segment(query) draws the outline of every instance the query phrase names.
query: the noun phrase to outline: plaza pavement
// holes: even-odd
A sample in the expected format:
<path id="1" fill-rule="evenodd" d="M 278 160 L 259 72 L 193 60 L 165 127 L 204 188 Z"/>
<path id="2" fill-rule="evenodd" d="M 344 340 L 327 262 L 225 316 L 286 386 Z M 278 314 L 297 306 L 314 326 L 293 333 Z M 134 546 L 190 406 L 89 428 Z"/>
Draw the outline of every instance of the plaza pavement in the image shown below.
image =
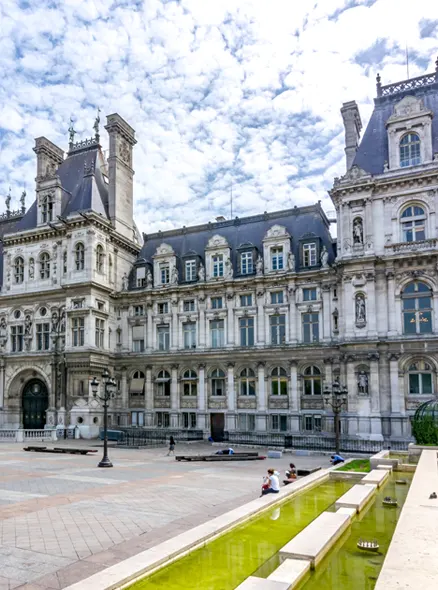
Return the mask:
<path id="1" fill-rule="evenodd" d="M 217 463 L 179 463 L 172 457 L 166 457 L 166 448 L 140 449 L 110 448 L 109 454 L 114 466 L 111 470 L 96 468 L 103 450 L 96 441 L 67 441 L 63 444 L 44 446 L 85 446 L 98 449 L 98 453 L 87 456 L 45 454 L 24 452 L 22 443 L 0 444 L 0 590 L 19 588 L 25 590 L 61 589 L 253 499 L 259 495 L 262 476 L 271 465 L 283 473 L 291 460 L 299 467 L 329 465 L 329 456 L 293 456 L 287 454 L 281 459 L 249 462 Z M 177 444 L 177 454 L 210 454 L 218 449 L 206 443 Z M 260 449 L 262 455 L 267 449 Z"/>

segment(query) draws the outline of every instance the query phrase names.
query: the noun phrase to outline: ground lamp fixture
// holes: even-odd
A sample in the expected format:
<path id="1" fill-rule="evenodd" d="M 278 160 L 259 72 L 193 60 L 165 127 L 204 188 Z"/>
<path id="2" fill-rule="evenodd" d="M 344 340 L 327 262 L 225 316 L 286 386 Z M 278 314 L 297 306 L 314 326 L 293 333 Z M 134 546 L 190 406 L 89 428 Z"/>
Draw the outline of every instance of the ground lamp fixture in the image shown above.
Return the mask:
<path id="1" fill-rule="evenodd" d="M 99 462 L 98 467 L 104 467 L 108 468 L 113 466 L 108 456 L 108 438 L 107 434 L 108 426 L 108 409 L 109 401 L 116 396 L 116 382 L 107 369 L 105 369 L 102 375 L 103 395 L 98 394 L 100 383 L 94 376 L 91 382 L 91 387 L 94 398 L 103 402 L 104 416 L 104 448 L 102 460 Z"/>
<path id="2" fill-rule="evenodd" d="M 331 385 L 325 384 L 323 392 L 324 403 L 328 406 L 332 408 L 334 416 L 335 444 L 335 451 L 338 455 L 340 451 L 340 426 L 339 417 L 343 407 L 347 405 L 347 397 L 348 391 L 346 386 L 342 386 L 336 379 Z"/>

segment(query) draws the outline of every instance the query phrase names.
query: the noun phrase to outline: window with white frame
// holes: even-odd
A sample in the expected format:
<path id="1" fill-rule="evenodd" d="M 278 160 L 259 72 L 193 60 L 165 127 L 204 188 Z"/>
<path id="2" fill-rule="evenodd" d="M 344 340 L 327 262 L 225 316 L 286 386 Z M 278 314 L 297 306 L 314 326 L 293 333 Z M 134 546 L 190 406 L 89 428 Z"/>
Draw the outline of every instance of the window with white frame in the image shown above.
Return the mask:
<path id="1" fill-rule="evenodd" d="M 50 334 L 51 332 L 50 327 L 50 323 L 46 322 L 36 324 L 37 349 L 39 351 L 45 351 L 50 349 Z"/>
<path id="2" fill-rule="evenodd" d="M 317 289 L 315 288 L 303 288 L 303 301 L 316 301 L 317 299 Z"/>
<path id="3" fill-rule="evenodd" d="M 422 360 L 413 362 L 408 368 L 409 390 L 409 395 L 420 395 L 433 394 L 433 373 L 432 366 L 428 363 Z"/>
<path id="4" fill-rule="evenodd" d="M 160 304 L 159 302 L 157 306 L 158 310 L 158 314 L 167 314 L 169 310 L 168 302 L 161 302 Z"/>
<path id="5" fill-rule="evenodd" d="M 79 242 L 75 247 L 74 253 L 75 263 L 75 269 L 78 271 L 84 270 L 85 262 L 85 248 L 83 243 Z"/>
<path id="6" fill-rule="evenodd" d="M 240 295 L 240 306 L 243 307 L 252 306 L 252 294 L 243 294 L 245 295 Z"/>
<path id="7" fill-rule="evenodd" d="M 404 334 L 423 334 L 432 332 L 432 302 L 433 294 L 431 289 L 426 283 L 419 281 L 415 281 L 410 283 L 403 289 L 401 297 L 402 297 L 403 329 Z"/>
<path id="8" fill-rule="evenodd" d="M 197 266 L 195 258 L 190 260 L 186 260 L 185 263 L 185 279 L 187 282 L 191 282 L 196 280 L 197 278 Z"/>
<path id="9" fill-rule="evenodd" d="M 193 299 L 189 299 L 191 300 L 185 300 L 183 303 L 183 311 L 186 312 L 194 312 L 195 310 L 195 300 Z"/>
<path id="10" fill-rule="evenodd" d="M 271 304 L 283 304 L 284 300 L 284 296 L 283 291 L 275 291 L 270 293 Z"/>
<path id="11" fill-rule="evenodd" d="M 254 371 L 250 368 L 246 368 L 241 371 L 240 376 L 240 396 L 256 396 L 256 380 Z"/>
<path id="12" fill-rule="evenodd" d="M 197 388 L 198 380 L 197 373 L 193 370 L 188 369 L 184 372 L 182 380 L 183 386 L 183 396 L 197 396 Z"/>
<path id="13" fill-rule="evenodd" d="M 96 248 L 96 271 L 101 274 L 103 273 L 104 269 L 104 251 L 103 246 L 99 244 Z"/>
<path id="14" fill-rule="evenodd" d="M 159 265 L 160 275 L 160 282 L 162 285 L 169 284 L 170 280 L 170 267 L 168 263 L 163 263 Z"/>
<path id="15" fill-rule="evenodd" d="M 254 317 L 244 317 L 239 319 L 240 343 L 241 347 L 254 346 Z"/>
<path id="16" fill-rule="evenodd" d="M 140 288 L 146 286 L 146 269 L 145 265 L 140 267 L 136 268 L 136 284 L 137 288 Z M 111 268 L 112 264 L 112 260 L 110 256 L 109 258 L 109 265 Z"/>
<path id="17" fill-rule="evenodd" d="M 187 429 L 196 428 L 197 424 L 197 416 L 195 412 L 184 412 L 181 414 L 182 420 L 181 427 L 185 429 Z"/>
<path id="18" fill-rule="evenodd" d="M 183 333 L 184 349 L 192 349 L 196 348 L 196 322 L 184 322 L 183 325 Z"/>
<path id="19" fill-rule="evenodd" d="M 132 411 L 131 414 L 131 426 L 137 426 L 141 427 L 144 426 L 144 412 L 140 411 Z"/>
<path id="20" fill-rule="evenodd" d="M 280 314 L 278 315 L 271 315 L 269 319 L 270 321 L 271 344 L 276 345 L 280 345 L 285 343 L 286 329 L 286 318 L 284 314 Z"/>
<path id="21" fill-rule="evenodd" d="M 138 305 L 134 306 L 134 315 L 137 316 L 143 316 L 144 314 L 144 306 L 142 305 Z"/>
<path id="22" fill-rule="evenodd" d="M 105 322 L 104 320 L 99 318 L 95 318 L 95 346 L 99 348 L 103 348 L 104 346 L 105 328 Z"/>
<path id="23" fill-rule="evenodd" d="M 271 270 L 275 271 L 284 269 L 284 256 L 283 247 L 277 247 L 272 247 L 270 251 L 271 259 Z"/>
<path id="24" fill-rule="evenodd" d="M 319 313 L 303 313 L 302 316 L 303 342 L 306 343 L 314 343 L 319 341 Z"/>
<path id="25" fill-rule="evenodd" d="M 409 205 L 403 212 L 401 216 L 401 220 L 402 236 L 403 242 L 412 242 L 421 241 L 426 239 L 426 215 L 424 209 L 417 205 Z"/>
<path id="26" fill-rule="evenodd" d="M 244 275 L 253 273 L 253 257 L 252 252 L 242 252 L 240 258 L 240 268 L 241 274 L 245 274 Z"/>
<path id="27" fill-rule="evenodd" d="M 314 366 L 310 366 L 305 369 L 303 375 L 303 379 L 304 395 L 322 395 L 322 383 L 321 372 L 318 367 Z"/>
<path id="28" fill-rule="evenodd" d="M 23 257 L 19 256 L 15 259 L 14 264 L 14 279 L 16 284 L 20 284 L 23 283 L 24 279 L 24 261 Z"/>
<path id="29" fill-rule="evenodd" d="M 170 346 L 170 330 L 169 325 L 162 325 L 157 327 L 157 333 L 158 349 L 161 350 L 169 350 Z"/>
<path id="30" fill-rule="evenodd" d="M 170 416 L 168 412 L 156 412 L 155 417 L 155 423 L 156 427 L 161 428 L 168 428 L 170 424 Z"/>
<path id="31" fill-rule="evenodd" d="M 222 254 L 212 255 L 212 276 L 216 278 L 217 277 L 223 277 L 224 275 L 224 265 L 223 256 Z"/>
<path id="32" fill-rule="evenodd" d="M 310 243 L 306 244 L 303 244 L 302 248 L 302 252 L 303 266 L 306 267 L 311 267 L 317 265 L 317 248 L 316 243 Z"/>
<path id="33" fill-rule="evenodd" d="M 212 371 L 210 378 L 211 380 L 211 396 L 225 396 L 225 373 L 220 369 L 216 369 Z"/>
<path id="34" fill-rule="evenodd" d="M 53 195 L 46 195 L 41 202 L 41 217 L 42 223 L 47 223 L 53 221 L 53 207 L 54 209 Z"/>
<path id="35" fill-rule="evenodd" d="M 23 350 L 24 334 L 24 330 L 22 325 L 17 325 L 15 326 L 11 326 L 11 348 L 12 352 L 22 352 Z"/>
<path id="36" fill-rule="evenodd" d="M 77 347 L 84 346 L 84 338 L 85 318 L 80 317 L 78 318 L 72 318 L 72 346 Z"/>
<path id="37" fill-rule="evenodd" d="M 271 372 L 271 395 L 288 395 L 288 385 L 287 374 L 285 370 L 281 367 L 275 367 Z"/>
<path id="38" fill-rule="evenodd" d="M 211 305 L 212 309 L 222 309 L 223 307 L 223 298 L 221 297 L 212 297 L 211 300 Z"/>
<path id="39" fill-rule="evenodd" d="M 255 430 L 255 415 L 253 414 L 238 414 L 238 428 L 240 431 L 247 432 L 254 432 Z"/>
<path id="40" fill-rule="evenodd" d="M 133 352 L 144 352 L 145 348 L 144 326 L 132 326 L 132 348 Z"/>
<path id="41" fill-rule="evenodd" d="M 402 138 L 399 145 L 400 147 L 400 167 L 405 167 L 417 165 L 421 164 L 420 138 L 417 133 L 409 132 Z"/>
<path id="42" fill-rule="evenodd" d="M 212 348 L 220 348 L 225 345 L 224 330 L 224 320 L 211 320 L 210 323 L 211 345 Z"/>
<path id="43" fill-rule="evenodd" d="M 50 278 L 50 256 L 47 252 L 43 252 L 40 256 L 40 278 L 42 279 L 46 279 Z"/>
<path id="44" fill-rule="evenodd" d="M 170 396 L 170 385 L 171 381 L 170 374 L 165 370 L 161 370 L 158 374 L 156 380 L 156 394 L 159 396 Z"/>
<path id="45" fill-rule="evenodd" d="M 285 432 L 288 430 L 287 425 L 287 415 L 279 414 L 274 414 L 270 416 L 270 422 L 271 430 L 274 431 L 278 431 Z"/>

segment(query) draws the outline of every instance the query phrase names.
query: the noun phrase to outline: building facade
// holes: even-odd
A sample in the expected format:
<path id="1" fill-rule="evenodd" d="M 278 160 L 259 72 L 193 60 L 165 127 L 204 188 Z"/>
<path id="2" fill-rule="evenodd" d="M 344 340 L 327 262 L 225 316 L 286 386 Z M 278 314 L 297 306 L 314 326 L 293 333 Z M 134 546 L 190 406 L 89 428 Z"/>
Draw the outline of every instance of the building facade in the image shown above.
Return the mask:
<path id="1" fill-rule="evenodd" d="M 0 420 L 3 428 L 35 428 L 76 423 L 84 436 L 96 436 L 102 421 L 102 409 L 90 390 L 90 380 L 108 366 L 117 380 L 117 393 L 110 408 L 112 425 L 167 429 L 198 429 L 219 439 L 227 432 L 255 434 L 274 433 L 319 435 L 334 432 L 333 412 L 324 404 L 323 391 L 337 382 L 347 389 L 347 404 L 340 418 L 341 432 L 349 437 L 373 440 L 409 440 L 411 418 L 417 406 L 437 392 L 438 346 L 438 70 L 434 73 L 383 87 L 378 76 L 374 111 L 361 141 L 361 118 L 355 102 L 344 103 L 341 112 L 345 128 L 346 175 L 335 179 L 330 193 L 337 215 L 337 240 L 330 235 L 330 222 L 319 204 L 240 218 L 140 236 L 133 218 L 133 152 L 135 132 L 119 115 L 108 115 L 109 156 L 106 161 L 100 148 L 98 119 L 94 138 L 75 143 L 72 128 L 68 155 L 45 138 L 37 138 L 34 150 L 37 157 L 36 199 L 28 211 L 7 212 L 1 221 L 3 281 L 0 299 Z"/>

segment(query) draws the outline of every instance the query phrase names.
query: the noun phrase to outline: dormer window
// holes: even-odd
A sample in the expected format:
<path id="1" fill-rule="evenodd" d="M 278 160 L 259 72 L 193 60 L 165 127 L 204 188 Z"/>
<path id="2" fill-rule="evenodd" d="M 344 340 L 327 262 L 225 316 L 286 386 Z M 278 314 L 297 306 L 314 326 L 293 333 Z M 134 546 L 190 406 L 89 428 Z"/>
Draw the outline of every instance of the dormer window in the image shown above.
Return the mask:
<path id="1" fill-rule="evenodd" d="M 417 165 L 421 164 L 420 143 L 420 139 L 418 133 L 408 133 L 401 139 L 400 144 L 400 167 L 405 167 Z"/>
<path id="2" fill-rule="evenodd" d="M 164 264 L 160 264 L 160 281 L 162 285 L 169 284 L 170 280 L 170 269 L 169 264 L 165 263 Z"/>
<path id="3" fill-rule="evenodd" d="M 53 199 L 52 195 L 47 195 L 42 199 L 41 206 L 41 215 L 42 223 L 47 223 L 52 221 L 53 219 Z"/>
<path id="4" fill-rule="evenodd" d="M 309 267 L 317 265 L 317 248 L 316 243 L 308 243 L 303 245 L 303 267 Z"/>
<path id="5" fill-rule="evenodd" d="M 411 205 L 406 208 L 402 214 L 401 218 L 402 234 L 402 240 L 405 242 L 414 242 L 424 240 L 426 239 L 425 231 L 426 219 L 426 215 L 424 210 L 422 207 L 415 205 Z"/>
<path id="6" fill-rule="evenodd" d="M 284 258 L 283 247 L 274 247 L 272 248 L 271 249 L 271 270 L 275 271 L 284 269 Z"/>
<path id="7" fill-rule="evenodd" d="M 75 250 L 75 266 L 76 270 L 81 271 L 79 270 L 84 270 L 85 262 L 85 249 L 84 244 L 80 242 L 76 245 Z"/>
<path id="8" fill-rule="evenodd" d="M 241 255 L 240 264 L 241 262 L 241 274 L 252 274 L 253 270 L 253 257 L 252 252 L 243 252 Z"/>
<path id="9" fill-rule="evenodd" d="M 196 261 L 195 259 L 185 260 L 185 279 L 187 282 L 191 282 L 196 280 L 197 278 L 197 266 Z"/>
<path id="10" fill-rule="evenodd" d="M 212 261 L 213 277 L 217 278 L 218 277 L 223 277 L 224 275 L 224 266 L 223 255 L 220 254 L 212 256 Z"/>

